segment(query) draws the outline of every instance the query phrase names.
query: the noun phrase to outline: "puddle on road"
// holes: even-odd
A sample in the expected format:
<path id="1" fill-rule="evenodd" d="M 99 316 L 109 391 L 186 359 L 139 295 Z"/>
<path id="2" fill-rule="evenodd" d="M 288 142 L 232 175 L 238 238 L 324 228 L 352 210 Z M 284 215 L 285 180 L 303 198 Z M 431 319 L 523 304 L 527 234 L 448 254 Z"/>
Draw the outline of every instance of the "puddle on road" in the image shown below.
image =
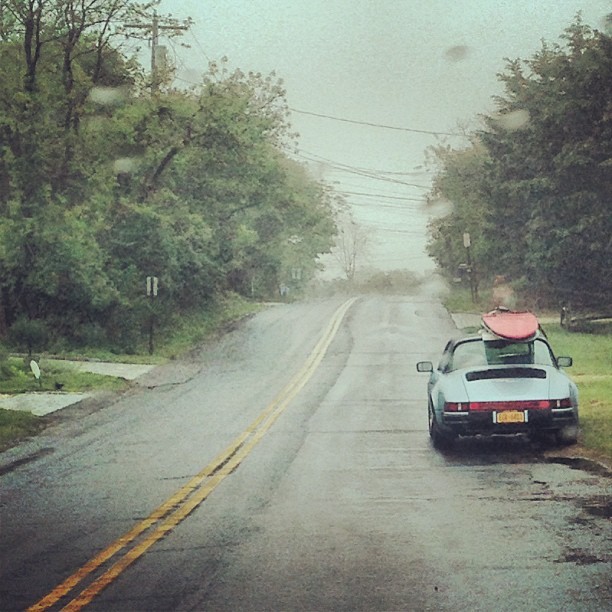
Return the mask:
<path id="1" fill-rule="evenodd" d="M 577 457 L 555 457 L 547 457 L 546 462 L 565 465 L 573 469 L 590 472 L 589 473 L 601 476 L 611 476 L 610 471 L 604 466 L 594 461 L 585 458 Z"/>
<path id="2" fill-rule="evenodd" d="M 579 457 L 552 456 L 548 453 L 555 448 L 545 442 L 534 442 L 522 435 L 502 437 L 467 437 L 456 440 L 454 446 L 449 449 L 434 451 L 440 454 L 449 465 L 462 466 L 476 466 L 496 464 L 552 464 L 563 465 L 578 471 L 583 471 L 595 476 L 611 477 L 612 473 L 606 466 L 590 459 Z"/>
<path id="3" fill-rule="evenodd" d="M 612 518 L 612 498 L 608 497 L 608 498 L 603 497 L 587 500 L 581 500 L 580 505 L 585 511 L 597 517 Z"/>
<path id="4" fill-rule="evenodd" d="M 560 558 L 555 561 L 557 563 L 574 563 L 577 565 L 590 565 L 600 563 L 607 563 L 607 560 L 598 557 L 581 550 L 569 550 Z"/>
<path id="5" fill-rule="evenodd" d="M 513 464 L 544 463 L 548 460 L 542 455 L 540 448 L 534 448 L 533 444 L 523 436 L 515 436 L 513 437 L 471 437 L 459 438 L 451 449 L 439 451 L 449 465 L 466 466 L 476 466 L 498 464 Z"/>

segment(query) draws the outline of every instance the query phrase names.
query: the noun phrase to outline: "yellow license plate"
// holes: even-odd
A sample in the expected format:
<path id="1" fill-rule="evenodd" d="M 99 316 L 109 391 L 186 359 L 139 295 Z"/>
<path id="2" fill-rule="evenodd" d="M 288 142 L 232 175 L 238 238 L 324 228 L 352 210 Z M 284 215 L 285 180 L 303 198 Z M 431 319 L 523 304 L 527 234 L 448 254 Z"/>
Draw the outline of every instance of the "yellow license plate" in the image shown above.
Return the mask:
<path id="1" fill-rule="evenodd" d="M 508 423 L 525 423 L 525 415 L 523 411 L 511 410 L 503 411 L 497 413 L 496 418 L 496 422 L 505 424 Z"/>

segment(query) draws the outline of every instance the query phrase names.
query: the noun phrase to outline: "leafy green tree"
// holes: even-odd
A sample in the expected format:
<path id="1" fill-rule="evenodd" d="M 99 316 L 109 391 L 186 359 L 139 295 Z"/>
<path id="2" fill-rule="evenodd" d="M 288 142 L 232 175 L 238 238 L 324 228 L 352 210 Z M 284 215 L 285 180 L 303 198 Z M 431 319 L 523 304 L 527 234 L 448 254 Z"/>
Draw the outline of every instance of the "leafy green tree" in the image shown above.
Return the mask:
<path id="1" fill-rule="evenodd" d="M 328 250 L 334 228 L 330 204 L 324 191 L 310 179 L 298 165 L 289 161 L 279 150 L 287 133 L 287 111 L 282 84 L 274 79 L 235 71 L 222 80 L 206 79 L 201 89 L 164 110 L 159 122 L 149 122 L 147 128 L 152 145 L 147 148 L 153 155 L 145 160 L 148 190 L 154 189 L 163 183 L 195 214 L 201 215 L 212 233 L 203 256 L 206 262 L 215 261 L 215 268 L 205 281 L 216 280 L 220 286 L 250 294 L 254 286 L 272 291 L 287 273 L 287 258 L 296 258 L 298 252 L 308 253 L 301 268 L 312 272 L 316 253 Z M 288 238 L 302 233 L 299 246 L 288 247 Z M 175 138 L 169 139 L 164 126 L 169 126 Z"/>
<path id="2" fill-rule="evenodd" d="M 463 242 L 463 234 L 467 232 L 471 235 L 474 260 L 478 262 L 479 273 L 487 275 L 494 272 L 504 254 L 499 252 L 493 262 L 484 257 L 485 241 L 492 227 L 488 217 L 490 189 L 484 179 L 485 167 L 490 161 L 487 151 L 481 144 L 477 143 L 463 150 L 449 150 L 443 147 L 433 149 L 432 152 L 442 169 L 435 177 L 429 199 L 430 204 L 444 202 L 444 208 L 450 208 L 449 212 L 443 216 L 434 218 L 429 225 L 431 239 L 428 245 L 428 252 L 443 269 L 454 275 L 460 264 L 466 264 L 466 252 Z"/>
<path id="3" fill-rule="evenodd" d="M 582 293 L 601 299 L 612 290 L 612 273 L 610 269 L 612 224 L 609 207 L 612 190 L 609 167 L 612 156 L 612 119 L 610 101 L 612 97 L 612 39 L 585 26 L 578 20 L 565 31 L 566 48 L 545 45 L 535 57 L 525 63 L 526 70 L 514 62 L 505 77 L 507 96 L 499 101 L 502 113 L 528 112 L 529 121 L 523 129 L 513 131 L 495 126 L 495 120 L 488 119 L 493 129 L 482 136 L 496 163 L 491 169 L 499 189 L 491 201 L 493 216 L 502 220 L 506 234 L 502 238 L 507 251 L 514 254 L 514 273 L 524 275 L 546 295 L 561 296 Z"/>
<path id="4" fill-rule="evenodd" d="M 447 239 L 452 232 L 459 235 L 466 223 L 466 212 L 481 220 L 473 243 L 479 244 L 478 264 L 492 274 L 506 274 L 516 279 L 523 278 L 532 289 L 543 297 L 555 301 L 569 297 L 608 303 L 612 289 L 611 254 L 612 218 L 609 213 L 612 185 L 610 170 L 612 155 L 612 41 L 610 37 L 586 27 L 579 18 L 563 34 L 564 46 L 545 44 L 532 59 L 510 61 L 500 78 L 505 85 L 505 95 L 497 99 L 498 113 L 484 118 L 487 128 L 474 135 L 484 152 L 479 173 L 461 177 L 457 172 L 457 158 L 468 156 L 468 150 L 447 156 L 444 167 L 436 182 L 437 192 L 454 202 L 455 208 L 452 215 L 433 224 L 430 251 L 442 266 L 449 270 L 455 247 Z M 457 198 L 457 188 L 464 193 Z"/>
<path id="5" fill-rule="evenodd" d="M 136 348 L 141 323 L 149 308 L 144 294 L 147 275 L 160 278 L 160 295 L 156 308 L 164 321 L 195 308 L 202 308 L 222 291 L 238 291 L 248 295 L 271 295 L 288 277 L 302 285 L 314 274 L 317 254 L 329 250 L 335 229 L 331 196 L 282 151 L 293 140 L 282 81 L 273 76 L 229 71 L 223 62 L 213 66 L 201 85 L 190 91 L 175 91 L 166 85 L 151 96 L 144 92 L 142 72 L 114 43 L 118 21 L 146 26 L 149 3 L 96 0 L 85 4 L 70 0 L 5 0 L 0 17 L 0 187 L 0 335 L 21 316 L 46 321 L 54 334 L 73 342 L 104 341 L 104 337 L 128 350 Z"/>
<path id="6" fill-rule="evenodd" d="M 0 102 L 0 234 L 4 237 L 3 256 L 0 262 L 1 319 L 9 325 L 21 312 L 30 317 L 48 316 L 73 322 L 74 326 L 98 313 L 102 304 L 112 301 L 114 291 L 104 269 L 104 256 L 98 252 L 91 222 L 93 215 L 85 203 L 97 191 L 96 168 L 101 161 L 79 129 L 89 91 L 93 85 L 121 81 L 128 85 L 133 81 L 133 73 L 124 59 L 109 47 L 109 24 L 127 4 L 108 0 L 86 3 L 45 0 L 20 1 L 5 0 L 0 15 L 0 74 L 3 84 Z"/>

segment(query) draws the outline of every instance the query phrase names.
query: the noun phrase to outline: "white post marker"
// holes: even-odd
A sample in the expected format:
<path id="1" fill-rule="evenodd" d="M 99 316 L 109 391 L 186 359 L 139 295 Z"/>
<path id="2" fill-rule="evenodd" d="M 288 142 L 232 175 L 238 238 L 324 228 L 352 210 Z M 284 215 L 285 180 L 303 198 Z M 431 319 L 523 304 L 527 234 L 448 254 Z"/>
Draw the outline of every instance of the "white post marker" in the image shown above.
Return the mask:
<path id="1" fill-rule="evenodd" d="M 152 307 L 154 299 L 158 296 L 158 282 L 159 280 L 157 276 L 147 276 L 146 281 L 146 287 L 147 295 L 151 300 L 151 311 L 149 323 L 149 353 L 153 355 L 153 339 L 155 318 L 155 314 Z"/>
<path id="2" fill-rule="evenodd" d="M 42 386 L 41 377 L 41 372 L 39 367 L 36 361 L 31 359 L 30 364 L 30 368 L 36 380 L 38 380 L 40 386 Z"/>

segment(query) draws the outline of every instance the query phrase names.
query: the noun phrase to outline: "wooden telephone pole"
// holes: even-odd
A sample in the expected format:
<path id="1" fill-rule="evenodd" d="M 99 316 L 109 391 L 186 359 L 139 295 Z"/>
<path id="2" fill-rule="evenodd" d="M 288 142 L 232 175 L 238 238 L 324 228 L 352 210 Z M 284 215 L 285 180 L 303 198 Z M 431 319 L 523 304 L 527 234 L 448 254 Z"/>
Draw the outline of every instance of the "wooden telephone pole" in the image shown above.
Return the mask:
<path id="1" fill-rule="evenodd" d="M 160 25 L 158 16 L 156 11 L 154 11 L 151 23 L 137 24 L 126 24 L 125 28 L 131 28 L 144 29 L 150 31 L 151 49 L 151 91 L 152 95 L 158 94 L 159 86 L 159 81 L 157 57 L 157 50 L 159 46 L 159 34 L 161 30 L 185 30 L 189 29 L 189 25 L 182 25 L 178 24 L 168 25 Z"/>

